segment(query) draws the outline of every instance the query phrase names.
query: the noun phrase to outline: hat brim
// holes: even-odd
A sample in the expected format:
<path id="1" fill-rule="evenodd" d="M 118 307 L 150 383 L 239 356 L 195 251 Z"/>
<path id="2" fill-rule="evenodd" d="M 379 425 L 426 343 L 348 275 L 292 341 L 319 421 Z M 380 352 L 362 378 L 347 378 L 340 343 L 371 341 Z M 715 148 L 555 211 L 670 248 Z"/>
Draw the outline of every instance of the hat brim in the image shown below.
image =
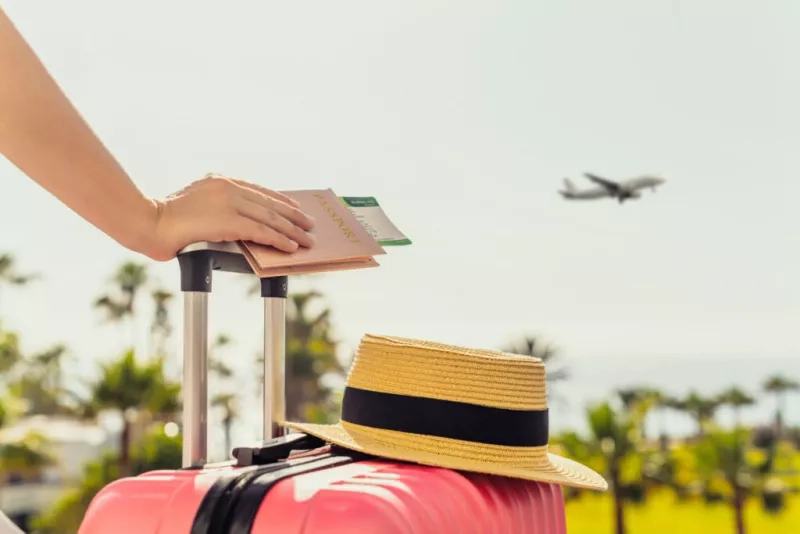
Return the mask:
<path id="1" fill-rule="evenodd" d="M 604 478 L 593 470 L 577 462 L 547 452 L 547 447 L 511 447 L 481 444 L 431 436 L 398 432 L 361 426 L 343 422 L 333 425 L 308 424 L 286 422 L 287 427 L 319 438 L 344 448 L 384 458 L 456 470 L 502 476 L 556 484 L 578 488 L 596 490 L 608 490 L 608 485 Z"/>

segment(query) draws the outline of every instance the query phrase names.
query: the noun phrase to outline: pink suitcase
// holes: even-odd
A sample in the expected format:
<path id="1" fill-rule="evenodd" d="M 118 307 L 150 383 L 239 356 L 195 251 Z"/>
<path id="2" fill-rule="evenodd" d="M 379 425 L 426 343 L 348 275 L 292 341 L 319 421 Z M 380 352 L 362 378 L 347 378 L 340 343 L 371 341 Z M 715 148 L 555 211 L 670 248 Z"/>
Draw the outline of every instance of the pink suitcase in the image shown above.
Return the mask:
<path id="1" fill-rule="evenodd" d="M 78 534 L 471 534 L 565 534 L 566 526 L 563 495 L 559 486 L 378 459 L 327 445 L 313 436 L 286 432 L 279 424 L 284 412 L 285 301 L 288 283 L 286 277 L 260 280 L 265 312 L 264 441 L 256 446 L 234 448 L 232 461 L 206 465 L 206 396 L 208 298 L 213 270 L 247 273 L 252 271 L 234 243 L 201 243 L 185 248 L 179 256 L 185 310 L 184 357 L 183 469 L 157 471 L 115 481 L 96 495 L 86 513 Z"/>

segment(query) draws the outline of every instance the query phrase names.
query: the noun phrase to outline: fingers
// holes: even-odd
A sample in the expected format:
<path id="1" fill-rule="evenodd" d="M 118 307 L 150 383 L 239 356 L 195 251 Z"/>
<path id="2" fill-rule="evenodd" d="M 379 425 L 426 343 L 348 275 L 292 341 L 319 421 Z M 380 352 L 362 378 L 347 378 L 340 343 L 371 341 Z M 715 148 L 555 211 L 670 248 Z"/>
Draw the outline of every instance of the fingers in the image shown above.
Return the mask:
<path id="1" fill-rule="evenodd" d="M 228 240 L 235 239 L 247 240 L 275 247 L 286 252 L 295 252 L 300 246 L 311 247 L 316 243 L 314 237 L 308 233 L 314 226 L 315 221 L 301 210 L 298 202 L 288 196 L 240 179 L 231 178 L 216 174 L 209 174 L 197 183 L 198 191 L 205 191 L 228 206 L 224 210 L 233 209 L 234 217 L 230 222 Z"/>
<path id="2" fill-rule="evenodd" d="M 276 213 L 293 224 L 306 231 L 310 231 L 314 226 L 314 220 L 299 209 L 274 198 L 268 196 L 252 189 L 243 187 L 241 191 L 243 199 L 256 204 L 264 208 Z"/>
<path id="3" fill-rule="evenodd" d="M 294 199 L 286 195 L 281 193 L 244 180 L 233 178 L 228 178 L 233 182 L 243 187 L 288 204 L 296 208 L 299 208 L 299 203 Z"/>
<path id="4" fill-rule="evenodd" d="M 285 235 L 251 217 L 245 215 L 241 215 L 236 219 L 237 235 L 242 235 L 241 240 L 248 241 L 271 246 L 288 253 L 297 251 L 299 247 L 298 243 L 290 239 Z"/>
<path id="5" fill-rule="evenodd" d="M 308 248 L 314 245 L 315 239 L 302 228 L 295 224 L 289 219 L 285 217 L 276 209 L 266 206 L 262 203 L 256 202 L 243 198 L 236 206 L 238 213 L 276 231 L 290 240 L 294 243 Z M 288 206 L 280 202 L 269 200 L 276 205 L 281 205 L 284 212 Z"/>

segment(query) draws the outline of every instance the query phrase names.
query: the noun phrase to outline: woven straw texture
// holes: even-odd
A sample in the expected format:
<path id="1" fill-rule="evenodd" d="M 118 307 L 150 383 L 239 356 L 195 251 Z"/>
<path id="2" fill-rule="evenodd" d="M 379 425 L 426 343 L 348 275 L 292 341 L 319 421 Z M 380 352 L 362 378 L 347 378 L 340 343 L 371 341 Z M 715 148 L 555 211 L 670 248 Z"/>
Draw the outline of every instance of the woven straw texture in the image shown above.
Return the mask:
<path id="1" fill-rule="evenodd" d="M 545 370 L 542 362 L 534 358 L 488 350 L 479 350 L 411 339 L 367 334 L 362 339 L 347 379 L 347 386 L 373 391 L 454 401 L 514 410 L 543 410 L 547 408 Z M 344 422 L 333 425 L 319 425 L 288 422 L 287 427 L 316 436 L 339 446 L 385 458 L 453 469 L 547 482 L 582 488 L 605 490 L 609 486 L 598 473 L 577 462 L 548 453 L 547 447 L 512 447 L 471 442 L 367 427 Z"/>

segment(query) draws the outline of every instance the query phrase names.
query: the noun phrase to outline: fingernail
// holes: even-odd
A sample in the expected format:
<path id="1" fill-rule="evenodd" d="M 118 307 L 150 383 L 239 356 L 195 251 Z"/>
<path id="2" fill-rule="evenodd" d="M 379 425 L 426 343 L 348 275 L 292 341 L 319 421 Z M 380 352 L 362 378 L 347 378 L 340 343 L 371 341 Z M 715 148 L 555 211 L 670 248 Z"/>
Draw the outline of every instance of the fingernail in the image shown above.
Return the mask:
<path id="1" fill-rule="evenodd" d="M 315 235 L 310 233 L 306 233 L 307 236 L 312 245 L 316 244 L 317 241 Z"/>

